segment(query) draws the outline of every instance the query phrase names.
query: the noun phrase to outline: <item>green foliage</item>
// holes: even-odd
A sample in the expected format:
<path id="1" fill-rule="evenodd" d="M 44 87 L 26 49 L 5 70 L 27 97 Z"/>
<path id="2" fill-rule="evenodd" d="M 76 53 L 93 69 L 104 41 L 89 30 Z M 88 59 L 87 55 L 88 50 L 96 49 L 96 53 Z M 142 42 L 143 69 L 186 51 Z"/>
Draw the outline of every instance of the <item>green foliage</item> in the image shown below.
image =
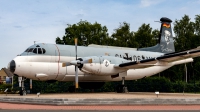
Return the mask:
<path id="1" fill-rule="evenodd" d="M 199 38 L 200 35 L 200 29 L 199 31 L 200 27 L 200 15 L 196 15 L 195 20 L 195 26 L 194 24 L 195 33 Z"/>
<path id="2" fill-rule="evenodd" d="M 181 51 L 189 49 L 191 49 L 192 41 L 191 41 L 193 37 L 194 39 L 195 23 L 193 22 L 191 22 L 189 16 L 185 15 L 181 20 L 176 20 L 174 23 L 174 33 L 176 34 L 176 38 L 175 45 L 176 51 Z"/>
<path id="3" fill-rule="evenodd" d="M 115 88 L 114 83 L 110 82 L 106 82 L 103 87 L 99 90 L 100 92 L 104 91 L 105 92 L 111 92 L 115 91 L 115 90 L 114 86 Z"/>
<path id="4" fill-rule="evenodd" d="M 8 91 L 6 92 L 11 92 L 11 89 L 12 85 L 10 84 L 0 84 L 0 93 L 4 93 L 4 92 L 8 87 Z"/>
<path id="5" fill-rule="evenodd" d="M 174 24 L 175 42 L 175 48 L 177 52 L 180 51 L 188 50 L 189 49 L 193 49 L 200 45 L 200 24 L 200 15 L 196 15 L 195 20 L 195 22 L 192 22 L 188 15 L 184 15 L 181 20 L 175 20 Z M 172 81 L 184 81 L 186 80 L 185 77 L 186 72 L 185 65 L 179 65 L 174 67 L 173 67 L 161 73 L 161 74 L 165 74 L 161 76 L 164 76 L 168 78 Z M 189 81 L 192 80 L 200 80 L 198 68 L 200 67 L 200 58 L 194 58 L 194 61 L 195 62 L 186 64 L 187 68 L 187 78 Z M 170 70 L 174 72 L 169 72 Z"/>
<path id="6" fill-rule="evenodd" d="M 38 93 L 36 92 L 45 93 L 61 93 L 68 92 L 69 85 L 70 86 L 74 85 L 71 83 L 73 82 L 59 82 L 57 81 L 53 83 L 51 83 L 40 81 L 33 81 L 33 85 L 31 86 L 33 86 L 32 91 L 32 93 Z"/>
<path id="7" fill-rule="evenodd" d="M 128 23 L 124 22 L 122 22 L 124 23 L 119 25 L 121 26 L 113 31 L 115 31 L 111 36 L 111 37 L 114 41 L 113 46 L 129 47 L 137 47 L 138 45 L 137 41 L 135 41 L 134 32 L 132 31 L 131 33 L 130 29 L 130 25 Z"/>
<path id="8" fill-rule="evenodd" d="M 184 92 L 188 92 L 199 93 L 200 91 L 200 81 L 196 82 L 185 83 L 184 81 L 180 81 L 172 82 L 167 78 L 154 76 L 155 77 L 150 77 L 142 79 L 130 81 L 125 81 L 125 85 L 128 87 L 128 91 L 131 92 L 153 92 L 157 91 L 162 92 L 180 92 L 178 93 Z M 73 84 L 72 82 L 60 82 L 50 83 L 38 81 L 34 81 L 34 83 L 32 93 L 38 93 L 36 92 L 47 93 L 63 93 L 68 92 L 69 85 L 70 86 L 74 85 Z M 106 82 L 104 86 L 102 88 L 93 90 L 79 88 L 78 92 L 114 92 L 117 86 L 117 85 L 121 84 L 121 81 L 117 81 L 119 82 Z M 39 85 L 41 86 L 38 86 Z"/>
<path id="9" fill-rule="evenodd" d="M 157 91 L 164 92 L 172 91 L 172 85 L 169 80 L 169 79 L 162 77 L 158 78 L 160 77 L 148 77 L 150 78 L 146 78 L 135 81 L 132 81 L 128 86 L 129 91 L 136 92 L 153 92 Z"/>
<path id="10" fill-rule="evenodd" d="M 155 36 L 155 35 L 158 36 L 158 32 L 160 32 L 155 30 L 153 32 L 152 29 L 150 26 L 150 24 L 142 24 L 141 28 L 140 26 L 137 32 L 135 32 L 135 38 L 138 43 L 138 46 L 136 46 L 140 48 L 144 47 L 148 47 L 156 45 L 157 39 Z"/>
<path id="11" fill-rule="evenodd" d="M 86 21 L 82 21 L 82 19 L 79 23 L 71 25 L 72 24 L 68 24 L 66 29 L 65 30 L 65 34 L 62 38 L 62 41 L 58 36 L 56 39 L 56 43 L 59 44 L 65 44 L 63 43 L 70 45 L 74 45 L 74 38 L 78 38 L 78 45 L 86 45 L 86 46 L 90 44 L 98 44 L 105 45 L 107 44 L 107 40 L 109 40 L 107 31 L 108 31 L 107 27 L 105 26 L 100 26 L 102 25 L 96 22 L 93 24 L 90 23 Z"/>

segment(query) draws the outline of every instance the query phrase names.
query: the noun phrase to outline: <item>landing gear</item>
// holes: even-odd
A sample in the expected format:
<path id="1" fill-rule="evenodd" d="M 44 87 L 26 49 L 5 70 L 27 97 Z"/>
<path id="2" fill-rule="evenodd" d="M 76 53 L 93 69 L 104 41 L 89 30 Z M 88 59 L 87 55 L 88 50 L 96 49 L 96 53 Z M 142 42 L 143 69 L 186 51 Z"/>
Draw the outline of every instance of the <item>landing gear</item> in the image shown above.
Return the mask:
<path id="1" fill-rule="evenodd" d="M 116 88 L 117 93 L 124 93 L 128 92 L 127 87 L 124 85 L 125 77 L 122 77 L 122 85 L 118 85 Z"/>
<path id="2" fill-rule="evenodd" d="M 26 94 L 25 86 L 24 85 L 24 81 L 27 79 L 24 77 L 18 77 L 19 84 L 20 90 L 20 94 L 21 96 L 25 96 Z"/>
<path id="3" fill-rule="evenodd" d="M 126 86 L 122 85 L 118 85 L 116 88 L 116 92 L 119 93 L 124 93 L 124 87 Z"/>

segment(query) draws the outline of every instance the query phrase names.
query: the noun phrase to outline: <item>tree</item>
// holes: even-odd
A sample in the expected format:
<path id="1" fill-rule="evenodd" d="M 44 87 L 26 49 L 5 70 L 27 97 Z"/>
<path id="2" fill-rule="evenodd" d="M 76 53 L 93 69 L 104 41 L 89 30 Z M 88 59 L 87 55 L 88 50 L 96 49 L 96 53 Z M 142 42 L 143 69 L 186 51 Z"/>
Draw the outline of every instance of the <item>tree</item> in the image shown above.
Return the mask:
<path id="1" fill-rule="evenodd" d="M 108 43 L 106 41 L 109 37 L 107 32 L 108 30 L 106 26 L 100 26 L 102 25 L 96 22 L 93 24 L 90 23 L 86 21 L 82 21 L 82 20 L 76 24 L 70 25 L 72 24 L 68 24 L 66 29 L 65 30 L 65 34 L 62 38 L 62 41 L 58 36 L 56 39 L 56 43 L 61 44 L 65 43 L 66 44 L 70 45 L 74 45 L 74 38 L 78 38 L 78 45 L 86 45 L 86 46 L 90 44 L 104 44 Z"/>
<path id="2" fill-rule="evenodd" d="M 192 45 L 192 41 L 191 41 L 194 36 L 194 30 L 195 32 L 194 26 L 194 22 L 191 22 L 189 16 L 185 15 L 184 16 L 181 20 L 175 20 L 174 27 L 174 32 L 176 36 L 175 36 L 176 38 L 175 43 L 176 51 L 182 51 L 187 49 L 191 49 Z"/>
<path id="3" fill-rule="evenodd" d="M 189 49 L 191 49 L 195 48 L 200 45 L 200 39 L 198 35 L 200 34 L 199 32 L 200 22 L 200 16 L 198 15 L 196 15 L 195 22 L 192 22 L 188 15 L 184 15 L 181 20 L 176 20 L 174 24 L 174 29 L 175 37 L 175 43 L 176 51 L 181 51 Z M 187 72 L 188 76 L 187 78 L 188 80 L 193 79 L 193 80 L 195 79 L 194 74 L 195 74 L 194 69 L 196 69 L 197 70 L 199 66 L 199 62 L 196 60 L 200 60 L 197 58 L 195 58 L 195 60 L 192 65 L 191 63 L 187 64 Z M 185 80 L 185 70 L 183 65 L 180 65 L 176 67 L 177 71 L 176 72 L 176 76 L 177 74 L 181 75 L 181 79 L 184 80 Z M 198 66 L 194 66 L 197 65 L 198 65 Z"/>
<path id="4" fill-rule="evenodd" d="M 195 19 L 194 28 L 195 30 L 195 34 L 191 41 L 192 41 L 192 46 L 191 44 L 192 48 L 197 48 L 195 47 L 200 46 L 200 15 L 196 15 Z M 193 78 L 194 82 L 196 81 L 194 80 L 199 80 L 200 78 L 199 73 L 200 75 L 200 69 L 199 71 L 200 63 L 200 58 L 198 57 L 199 58 L 195 58 L 193 64 L 192 62 Z"/>
<path id="5" fill-rule="evenodd" d="M 158 37 L 159 33 L 159 31 L 157 30 L 152 31 L 152 27 L 151 29 L 150 24 L 142 24 L 141 27 L 139 27 L 138 31 L 133 34 L 135 34 L 135 38 L 138 43 L 138 46 L 136 46 L 140 48 L 144 47 L 148 47 L 153 46 L 156 44 L 158 38 L 155 37 Z"/>
<path id="6" fill-rule="evenodd" d="M 195 34 L 198 36 L 200 36 L 200 15 L 196 15 L 195 20 L 195 26 L 194 24 L 195 30 Z"/>
<path id="7" fill-rule="evenodd" d="M 114 31 L 115 31 L 111 36 L 114 41 L 113 45 L 115 46 L 128 47 L 137 47 L 138 45 L 138 44 L 135 40 L 134 36 L 134 32 L 132 31 L 130 31 L 130 24 L 129 24 L 125 22 L 121 23 L 123 24 L 120 24 L 119 28 L 115 29 Z"/>
<path id="8" fill-rule="evenodd" d="M 153 34 L 152 41 L 152 46 L 154 43 L 154 46 L 157 42 L 158 44 L 160 31 L 156 29 L 152 31 L 152 36 Z"/>

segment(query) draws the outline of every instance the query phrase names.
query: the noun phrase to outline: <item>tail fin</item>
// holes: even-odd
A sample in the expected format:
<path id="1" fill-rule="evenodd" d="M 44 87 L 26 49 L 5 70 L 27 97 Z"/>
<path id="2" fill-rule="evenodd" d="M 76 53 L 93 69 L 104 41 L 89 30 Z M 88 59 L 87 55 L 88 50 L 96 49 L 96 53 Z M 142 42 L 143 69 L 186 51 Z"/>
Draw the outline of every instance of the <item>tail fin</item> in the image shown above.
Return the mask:
<path id="1" fill-rule="evenodd" d="M 171 23 L 172 21 L 168 18 L 164 17 L 160 19 L 161 23 L 160 33 L 159 38 L 159 43 L 156 45 L 152 47 L 142 48 L 138 48 L 138 51 L 145 51 L 158 52 L 167 53 L 171 53 L 175 52 L 174 43 L 173 37 L 172 34 Z"/>

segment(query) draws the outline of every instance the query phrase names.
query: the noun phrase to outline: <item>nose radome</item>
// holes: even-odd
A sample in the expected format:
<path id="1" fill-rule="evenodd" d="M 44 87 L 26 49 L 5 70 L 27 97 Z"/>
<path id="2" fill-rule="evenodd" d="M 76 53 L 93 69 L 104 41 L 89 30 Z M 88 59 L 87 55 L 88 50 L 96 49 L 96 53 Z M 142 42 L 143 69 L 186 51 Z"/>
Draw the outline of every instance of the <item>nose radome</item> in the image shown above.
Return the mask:
<path id="1" fill-rule="evenodd" d="M 12 60 L 8 66 L 8 69 L 13 73 L 14 73 L 16 66 L 16 64 L 14 60 Z"/>

